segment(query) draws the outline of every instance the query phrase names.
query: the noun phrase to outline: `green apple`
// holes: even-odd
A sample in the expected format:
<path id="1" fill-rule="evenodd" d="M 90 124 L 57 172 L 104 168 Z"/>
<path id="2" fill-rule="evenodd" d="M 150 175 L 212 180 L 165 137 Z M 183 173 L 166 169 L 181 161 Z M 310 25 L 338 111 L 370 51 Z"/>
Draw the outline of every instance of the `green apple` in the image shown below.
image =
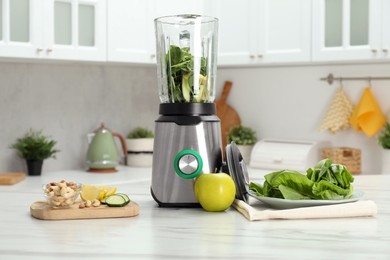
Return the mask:
<path id="1" fill-rule="evenodd" d="M 203 208 L 207 211 L 223 211 L 230 207 L 234 200 L 236 192 L 235 184 L 231 176 L 225 173 L 205 173 L 200 175 L 197 179 L 195 183 L 194 190 L 195 196 Z"/>

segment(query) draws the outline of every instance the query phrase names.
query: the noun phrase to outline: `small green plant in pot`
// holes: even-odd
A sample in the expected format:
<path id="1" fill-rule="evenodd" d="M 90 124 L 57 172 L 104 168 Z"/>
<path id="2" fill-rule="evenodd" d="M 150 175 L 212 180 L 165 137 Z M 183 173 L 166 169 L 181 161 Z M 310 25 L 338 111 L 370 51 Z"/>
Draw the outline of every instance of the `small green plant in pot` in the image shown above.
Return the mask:
<path id="1" fill-rule="evenodd" d="M 385 125 L 384 129 L 382 131 L 378 136 L 378 142 L 380 146 L 384 149 L 390 149 L 390 124 L 388 121 Z"/>
<path id="2" fill-rule="evenodd" d="M 256 132 L 250 128 L 240 125 L 239 125 L 232 127 L 229 131 L 227 137 L 227 141 L 228 143 L 235 142 L 237 145 L 243 157 L 245 163 L 249 163 L 250 159 L 251 152 L 255 143 L 257 142 Z"/>
<path id="3" fill-rule="evenodd" d="M 141 127 L 137 127 L 128 133 L 126 140 L 126 144 L 128 152 L 127 161 L 128 166 L 147 167 L 152 166 L 153 150 L 154 136 L 153 132 L 145 128 Z"/>
<path id="4" fill-rule="evenodd" d="M 386 122 L 385 126 L 382 131 L 378 136 L 378 144 L 383 148 L 382 151 L 382 172 L 385 173 L 390 174 L 390 123 L 388 122 Z"/>
<path id="5" fill-rule="evenodd" d="M 50 158 L 56 158 L 56 154 L 60 150 L 55 149 L 56 141 L 51 139 L 47 136 L 43 135 L 42 130 L 38 131 L 30 129 L 25 135 L 17 139 L 15 143 L 11 145 L 11 148 L 15 149 L 21 157 L 26 160 L 28 173 L 30 175 L 40 175 L 42 167 L 43 160 Z"/>
<path id="6" fill-rule="evenodd" d="M 153 132 L 145 128 L 139 127 L 131 131 L 127 136 L 128 139 L 132 139 L 149 138 L 154 138 L 154 136 Z"/>

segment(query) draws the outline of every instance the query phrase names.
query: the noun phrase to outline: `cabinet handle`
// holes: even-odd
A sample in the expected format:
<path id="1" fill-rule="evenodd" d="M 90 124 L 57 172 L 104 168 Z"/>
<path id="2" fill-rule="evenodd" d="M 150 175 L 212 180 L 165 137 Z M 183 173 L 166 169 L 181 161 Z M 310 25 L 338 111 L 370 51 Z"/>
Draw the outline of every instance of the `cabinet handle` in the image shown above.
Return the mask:
<path id="1" fill-rule="evenodd" d="M 36 51 L 38 52 L 42 52 L 44 50 L 41 48 L 37 48 Z"/>
<path id="2" fill-rule="evenodd" d="M 48 53 L 50 53 L 54 50 L 50 48 L 49 48 L 45 51 Z"/>
<path id="3" fill-rule="evenodd" d="M 150 55 L 151 59 L 153 59 L 157 56 L 154 54 L 152 54 Z"/>
<path id="4" fill-rule="evenodd" d="M 259 58 L 263 58 L 263 55 L 259 54 L 256 56 Z"/>
<path id="5" fill-rule="evenodd" d="M 251 59 L 254 59 L 255 57 L 254 53 L 253 55 L 252 53 L 250 56 Z"/>
<path id="6" fill-rule="evenodd" d="M 386 53 L 388 52 L 388 49 L 387 48 L 383 48 L 382 51 Z"/>
<path id="7" fill-rule="evenodd" d="M 375 48 L 373 48 L 371 49 L 372 53 L 376 53 L 377 51 L 377 49 Z"/>

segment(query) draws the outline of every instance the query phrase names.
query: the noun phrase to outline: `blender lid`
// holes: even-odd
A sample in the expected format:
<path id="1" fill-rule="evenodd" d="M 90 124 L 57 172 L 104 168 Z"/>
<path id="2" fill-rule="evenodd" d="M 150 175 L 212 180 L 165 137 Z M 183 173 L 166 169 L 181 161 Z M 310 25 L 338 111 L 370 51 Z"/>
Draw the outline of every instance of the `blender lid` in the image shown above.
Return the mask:
<path id="1" fill-rule="evenodd" d="M 236 198 L 246 202 L 248 201 L 249 179 L 247 168 L 242 156 L 237 146 L 234 142 L 227 145 L 225 150 L 226 152 L 226 161 L 228 172 L 232 178 L 236 186 Z"/>

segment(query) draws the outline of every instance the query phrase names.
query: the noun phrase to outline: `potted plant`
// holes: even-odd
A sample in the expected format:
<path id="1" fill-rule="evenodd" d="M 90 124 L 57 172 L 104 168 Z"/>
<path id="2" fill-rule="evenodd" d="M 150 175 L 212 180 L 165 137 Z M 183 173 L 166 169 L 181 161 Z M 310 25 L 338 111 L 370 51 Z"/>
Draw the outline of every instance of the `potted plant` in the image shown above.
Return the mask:
<path id="1" fill-rule="evenodd" d="M 42 134 L 42 131 L 36 131 L 31 129 L 22 137 L 17 139 L 15 143 L 11 145 L 11 148 L 16 149 L 21 157 L 25 159 L 27 164 L 27 170 L 29 175 L 40 175 L 41 173 L 43 161 L 48 158 L 56 158 L 56 153 L 60 151 L 54 148 L 57 142 Z"/>
<path id="2" fill-rule="evenodd" d="M 153 151 L 154 136 L 153 132 L 145 128 L 141 127 L 137 127 L 128 133 L 126 140 L 126 144 L 128 152 L 127 160 L 127 164 L 130 166 L 147 167 L 152 165 Z"/>
<path id="3" fill-rule="evenodd" d="M 378 141 L 379 145 L 383 148 L 382 151 L 382 172 L 385 173 L 390 173 L 390 123 L 388 122 L 386 122 L 385 126 L 381 133 L 378 136 Z"/>
<path id="4" fill-rule="evenodd" d="M 228 132 L 227 139 L 228 143 L 235 142 L 243 157 L 245 163 L 249 164 L 251 152 L 255 143 L 256 143 L 257 139 L 255 131 L 248 127 L 242 126 L 243 125 L 239 125 L 232 127 Z"/>

